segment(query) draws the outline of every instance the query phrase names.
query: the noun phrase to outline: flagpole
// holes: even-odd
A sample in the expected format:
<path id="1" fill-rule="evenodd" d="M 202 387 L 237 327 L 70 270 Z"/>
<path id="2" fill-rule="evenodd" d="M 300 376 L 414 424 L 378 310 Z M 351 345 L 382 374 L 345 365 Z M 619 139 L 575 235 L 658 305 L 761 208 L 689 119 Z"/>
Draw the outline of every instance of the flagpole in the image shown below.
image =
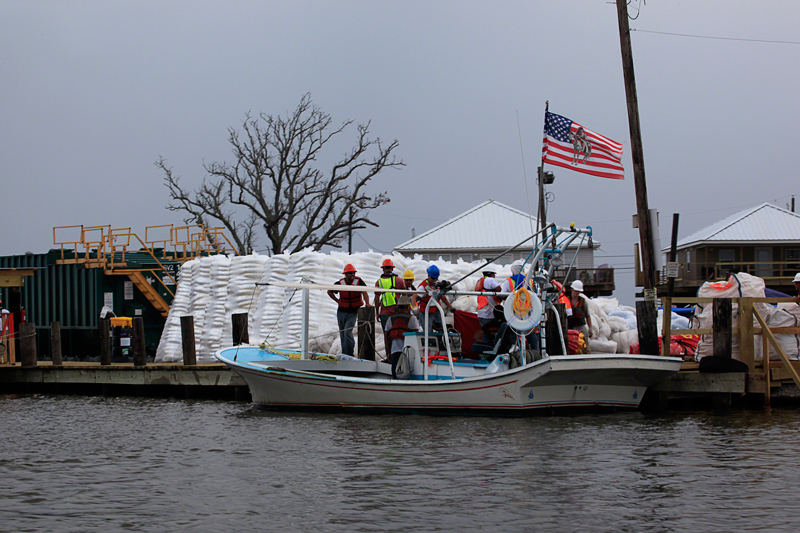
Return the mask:
<path id="1" fill-rule="evenodd" d="M 546 227 L 545 199 L 544 194 L 544 154 L 542 154 L 542 160 L 538 170 L 539 199 L 538 208 L 538 213 L 539 229 L 542 230 Z M 545 125 L 547 118 L 547 113 L 549 109 L 549 101 L 546 101 L 545 116 Z"/>

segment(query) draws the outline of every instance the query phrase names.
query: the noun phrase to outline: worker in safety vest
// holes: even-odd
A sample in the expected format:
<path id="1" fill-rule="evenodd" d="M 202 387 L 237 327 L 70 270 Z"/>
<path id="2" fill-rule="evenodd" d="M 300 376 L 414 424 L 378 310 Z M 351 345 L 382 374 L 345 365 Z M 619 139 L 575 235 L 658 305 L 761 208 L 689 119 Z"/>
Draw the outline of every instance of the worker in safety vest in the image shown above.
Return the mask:
<path id="1" fill-rule="evenodd" d="M 426 269 L 427 278 L 420 283 L 418 290 L 428 290 L 428 288 L 435 288 L 438 282 L 440 274 L 439 268 L 435 265 L 431 265 Z M 437 308 L 432 305 L 428 315 L 428 323 L 423 325 L 430 333 L 434 329 L 443 331 L 443 326 L 441 317 Z M 423 295 L 412 294 L 412 305 L 417 308 L 420 314 L 420 319 L 424 322 L 425 311 L 431 296 L 427 292 Z M 437 301 L 448 310 L 452 311 L 455 309 L 444 294 L 437 297 Z"/>
<path id="2" fill-rule="evenodd" d="M 525 277 L 521 271 L 523 266 L 523 260 L 517 260 L 512 263 L 510 268 L 512 275 L 504 281 L 501 287 L 501 292 L 506 292 L 510 293 L 517 289 L 522 283 Z"/>
<path id="3" fill-rule="evenodd" d="M 508 293 L 512 293 L 520 288 L 526 276 L 522 273 L 522 268 L 525 263 L 521 260 L 515 260 L 510 267 L 512 275 L 505 280 L 501 287 L 501 292 Z M 535 328 L 526 336 L 527 348 L 537 350 L 539 349 L 539 328 Z M 529 290 L 531 290 L 530 281 L 526 287 Z M 514 298 L 514 296 L 510 296 L 510 298 Z"/>
<path id="4" fill-rule="evenodd" d="M 396 310 L 397 294 L 393 292 L 376 292 L 374 299 L 377 314 L 380 320 L 384 336 L 384 340 L 387 360 L 390 359 L 390 351 L 386 330 L 386 323 L 389 317 L 394 314 Z M 375 287 L 385 289 L 406 289 L 404 281 L 394 273 L 394 263 L 388 258 L 383 261 L 381 266 L 383 270 L 381 277 L 375 282 Z"/>
<path id="5" fill-rule="evenodd" d="M 415 331 L 420 331 L 420 326 L 416 317 L 411 313 L 410 298 L 406 295 L 400 295 L 397 302 L 396 311 L 386 322 L 386 326 L 388 333 L 387 337 L 390 343 L 392 377 L 396 379 L 398 377 L 396 371 L 397 363 L 404 349 L 404 333 Z"/>
<path id="6" fill-rule="evenodd" d="M 488 296 L 484 294 L 477 297 L 477 317 L 482 327 L 492 321 L 494 317 L 494 307 L 501 303 L 501 299 L 494 296 Z M 478 292 L 488 291 L 495 292 L 500 292 L 502 285 L 496 278 L 497 268 L 492 264 L 488 264 L 483 267 L 482 271 L 483 277 L 476 284 L 474 290 Z"/>
<path id="7" fill-rule="evenodd" d="M 586 344 L 586 347 L 582 353 L 591 353 L 588 346 L 588 342 L 591 335 L 592 324 L 588 306 L 588 299 L 583 293 L 583 284 L 581 280 L 576 280 L 571 283 L 571 292 L 570 301 L 572 313 L 568 319 L 568 325 L 569 329 L 577 330 L 583 333 Z"/>
<path id="8" fill-rule="evenodd" d="M 328 295 L 338 304 L 337 315 L 337 320 L 340 337 L 342 354 L 353 356 L 355 348 L 355 341 L 353 333 L 353 329 L 356 323 L 358 310 L 362 305 L 370 306 L 369 298 L 366 291 L 346 291 L 328 290 Z M 363 280 L 355 275 L 357 271 L 352 264 L 347 264 L 343 270 L 344 277 L 334 283 L 333 285 L 366 286 Z"/>

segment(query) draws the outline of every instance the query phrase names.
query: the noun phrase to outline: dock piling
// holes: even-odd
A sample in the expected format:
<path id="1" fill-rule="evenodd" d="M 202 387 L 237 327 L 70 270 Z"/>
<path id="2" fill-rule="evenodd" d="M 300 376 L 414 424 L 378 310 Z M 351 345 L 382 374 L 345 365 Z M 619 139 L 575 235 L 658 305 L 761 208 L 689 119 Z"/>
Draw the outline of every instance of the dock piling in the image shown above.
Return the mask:
<path id="1" fill-rule="evenodd" d="M 146 361 L 145 338 L 143 317 L 133 317 L 133 336 L 132 340 L 133 360 L 134 366 L 146 366 Z"/>
<path id="2" fill-rule="evenodd" d="M 110 322 L 108 318 L 101 318 L 99 321 L 100 354 L 100 365 L 110 365 L 111 363 L 110 325 Z"/>
<path id="3" fill-rule="evenodd" d="M 232 337 L 233 345 L 249 344 L 248 317 L 248 313 L 240 313 L 232 314 L 231 318 L 232 320 Z"/>
<path id="4" fill-rule="evenodd" d="M 60 321 L 51 321 L 50 338 L 50 347 L 52 362 L 53 366 L 61 366 L 63 363 L 61 343 L 61 334 Z"/>
<path id="5" fill-rule="evenodd" d="M 183 361 L 184 365 L 197 365 L 194 323 L 193 316 L 188 315 L 180 317 L 181 325 L 182 344 L 183 354 Z"/>
<path id="6" fill-rule="evenodd" d="M 358 309 L 357 324 L 358 341 L 357 354 L 359 359 L 375 361 L 375 324 L 376 320 L 375 313 L 375 307 L 369 307 L 362 307 Z"/>
<path id="7" fill-rule="evenodd" d="M 20 325 L 20 333 L 21 363 L 23 367 L 33 367 L 37 366 L 37 350 L 35 324 L 26 322 Z"/>

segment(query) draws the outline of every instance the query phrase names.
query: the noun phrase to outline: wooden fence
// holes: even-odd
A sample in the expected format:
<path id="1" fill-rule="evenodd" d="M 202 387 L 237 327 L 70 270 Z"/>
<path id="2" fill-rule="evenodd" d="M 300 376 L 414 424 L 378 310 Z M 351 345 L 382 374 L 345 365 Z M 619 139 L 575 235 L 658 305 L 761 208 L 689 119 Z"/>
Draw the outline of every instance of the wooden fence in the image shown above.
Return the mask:
<path id="1" fill-rule="evenodd" d="M 770 304 L 786 302 L 796 302 L 795 298 L 760 298 L 744 297 L 738 298 L 662 297 L 662 308 L 671 310 L 673 305 L 697 304 L 714 306 L 714 319 L 712 328 L 671 329 L 671 313 L 663 313 L 662 334 L 662 355 L 669 355 L 670 345 L 669 341 L 672 335 L 712 335 L 714 343 L 714 354 L 731 357 L 731 340 L 733 335 L 738 335 L 739 345 L 739 360 L 747 364 L 751 376 L 762 376 L 764 381 L 765 404 L 769 404 L 771 381 L 771 370 L 781 366 L 787 371 L 790 378 L 800 389 L 800 376 L 796 367 L 800 367 L 800 362 L 790 360 L 777 341 L 776 334 L 800 334 L 800 327 L 768 327 L 764 318 L 754 305 L 759 303 Z M 762 362 L 755 361 L 755 349 L 756 335 L 762 335 Z M 780 364 L 769 361 L 769 349 L 770 345 L 780 357 Z M 738 310 L 738 327 L 732 327 L 732 309 L 735 304 Z"/>

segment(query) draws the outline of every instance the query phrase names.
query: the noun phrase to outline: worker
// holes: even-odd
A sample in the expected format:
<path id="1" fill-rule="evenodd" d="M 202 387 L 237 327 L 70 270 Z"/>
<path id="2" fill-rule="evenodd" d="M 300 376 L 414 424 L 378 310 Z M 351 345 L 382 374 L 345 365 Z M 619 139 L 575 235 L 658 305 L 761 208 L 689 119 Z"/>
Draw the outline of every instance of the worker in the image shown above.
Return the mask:
<path id="1" fill-rule="evenodd" d="M 431 297 L 430 292 L 435 289 L 438 283 L 440 272 L 439 268 L 435 264 L 429 266 L 426 271 L 428 277 L 420 283 L 418 290 L 424 290 L 427 292 L 423 295 L 414 294 L 412 297 L 412 305 L 418 309 L 421 318 L 425 316 L 425 310 Z M 429 333 L 435 329 L 443 331 L 442 319 L 438 310 L 432 305 L 428 315 L 428 322 L 423 325 Z M 441 293 L 436 300 L 448 310 L 452 312 L 454 308 L 445 295 Z"/>
<path id="2" fill-rule="evenodd" d="M 406 289 L 411 290 L 416 290 L 416 287 L 414 286 L 415 276 L 412 270 L 408 269 L 403 273 L 403 278 Z"/>
<path id="3" fill-rule="evenodd" d="M 370 307 L 369 298 L 366 291 L 346 291 L 328 290 L 328 295 L 338 304 L 337 315 L 337 320 L 340 337 L 342 353 L 353 357 L 355 348 L 355 341 L 353 331 L 357 319 L 358 309 L 363 305 Z M 356 276 L 357 270 L 352 264 L 346 264 L 343 270 L 344 277 L 334 283 L 334 285 L 361 286 L 366 287 L 365 283 L 361 278 Z"/>
<path id="4" fill-rule="evenodd" d="M 376 312 L 380 320 L 384 337 L 384 342 L 386 353 L 386 360 L 389 361 L 391 357 L 390 349 L 387 337 L 386 327 L 386 323 L 389 317 L 395 313 L 396 307 L 397 294 L 393 292 L 376 292 L 374 299 Z M 394 273 L 394 263 L 388 258 L 383 261 L 381 265 L 383 272 L 381 276 L 375 283 L 375 287 L 383 289 L 405 289 L 404 281 Z"/>
<path id="5" fill-rule="evenodd" d="M 391 315 L 386 323 L 390 345 L 392 378 L 397 379 L 396 369 L 398 361 L 404 349 L 404 334 L 413 331 L 420 331 L 419 320 L 411 313 L 410 298 L 404 294 L 398 297 L 395 314 Z"/>
<path id="6" fill-rule="evenodd" d="M 510 268 L 512 275 L 504 281 L 501 288 L 501 292 L 511 293 L 521 285 L 525 277 L 521 272 L 523 265 L 523 260 L 517 260 L 512 263 Z"/>
<path id="7" fill-rule="evenodd" d="M 582 332 L 587 346 L 583 353 L 590 353 L 588 345 L 588 340 L 591 336 L 592 323 L 588 307 L 588 299 L 583 293 L 584 289 L 582 281 L 576 280 L 571 283 L 571 291 L 570 304 L 572 313 L 568 318 L 568 328 Z"/>
<path id="8" fill-rule="evenodd" d="M 479 322 L 482 327 L 492 321 L 494 317 L 494 306 L 501 304 L 501 299 L 495 296 L 478 295 L 477 300 L 477 314 Z M 479 279 L 474 288 L 474 291 L 479 292 L 489 291 L 496 292 L 500 292 L 502 285 L 496 278 L 497 269 L 495 265 L 491 264 L 487 264 L 482 269 L 483 278 Z"/>

